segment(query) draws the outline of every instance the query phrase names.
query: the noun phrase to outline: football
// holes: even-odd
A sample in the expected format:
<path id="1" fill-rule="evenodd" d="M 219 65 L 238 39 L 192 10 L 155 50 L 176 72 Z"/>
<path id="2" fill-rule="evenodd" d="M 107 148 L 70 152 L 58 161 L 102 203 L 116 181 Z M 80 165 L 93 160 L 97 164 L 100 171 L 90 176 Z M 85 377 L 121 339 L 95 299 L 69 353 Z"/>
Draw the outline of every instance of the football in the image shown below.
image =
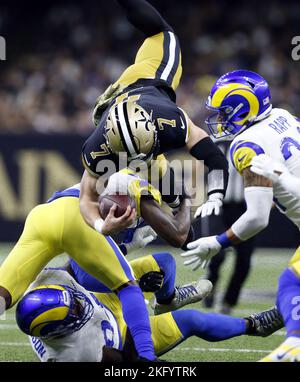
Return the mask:
<path id="1" fill-rule="evenodd" d="M 115 217 L 119 217 L 123 215 L 125 212 L 129 204 L 132 208 L 136 206 L 135 205 L 134 200 L 128 195 L 115 194 L 113 195 L 104 195 L 99 197 L 99 211 L 102 218 L 103 219 L 105 219 L 109 212 L 111 207 L 115 204 L 117 205 L 117 208 L 115 213 Z"/>

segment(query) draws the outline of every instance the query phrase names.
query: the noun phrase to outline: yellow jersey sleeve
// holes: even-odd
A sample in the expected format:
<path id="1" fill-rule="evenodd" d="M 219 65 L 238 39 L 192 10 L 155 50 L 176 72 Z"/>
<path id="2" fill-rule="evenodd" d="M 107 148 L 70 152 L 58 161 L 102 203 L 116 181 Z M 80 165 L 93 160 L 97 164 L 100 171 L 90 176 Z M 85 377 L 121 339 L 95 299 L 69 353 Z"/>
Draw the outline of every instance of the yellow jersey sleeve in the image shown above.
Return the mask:
<path id="1" fill-rule="evenodd" d="M 231 146 L 230 150 L 230 154 L 231 160 L 233 164 L 237 171 L 241 174 L 246 168 L 250 167 L 253 157 L 258 156 L 256 155 L 264 154 L 262 147 L 255 143 L 248 141 L 237 141 Z"/>
<path id="2" fill-rule="evenodd" d="M 141 217 L 140 205 L 142 195 L 143 196 L 147 196 L 153 198 L 160 206 L 162 203 L 162 199 L 160 191 L 151 185 L 148 181 L 141 178 L 134 172 L 128 169 L 124 169 L 119 172 L 121 172 L 132 176 L 132 181 L 128 183 L 128 190 L 130 195 L 134 200 L 136 207 L 137 217 Z"/>

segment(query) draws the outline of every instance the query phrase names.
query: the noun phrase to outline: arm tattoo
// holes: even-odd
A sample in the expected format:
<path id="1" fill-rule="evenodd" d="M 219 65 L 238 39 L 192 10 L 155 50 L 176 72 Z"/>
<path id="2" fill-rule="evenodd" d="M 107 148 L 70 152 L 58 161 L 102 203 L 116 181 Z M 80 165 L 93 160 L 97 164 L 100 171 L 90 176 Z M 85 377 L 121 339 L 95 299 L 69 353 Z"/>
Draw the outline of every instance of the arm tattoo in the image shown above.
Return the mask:
<path id="1" fill-rule="evenodd" d="M 272 181 L 262 176 L 258 175 L 254 173 L 250 170 L 250 167 L 249 167 L 245 169 L 242 174 L 244 182 L 244 187 L 258 186 L 259 187 L 272 187 Z"/>

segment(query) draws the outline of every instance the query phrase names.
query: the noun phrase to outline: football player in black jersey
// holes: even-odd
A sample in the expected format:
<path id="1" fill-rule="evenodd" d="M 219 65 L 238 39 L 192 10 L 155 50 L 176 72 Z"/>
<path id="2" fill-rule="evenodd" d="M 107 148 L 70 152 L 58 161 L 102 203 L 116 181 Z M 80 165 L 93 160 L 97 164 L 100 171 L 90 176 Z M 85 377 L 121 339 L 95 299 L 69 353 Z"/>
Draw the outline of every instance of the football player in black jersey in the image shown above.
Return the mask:
<path id="1" fill-rule="evenodd" d="M 197 210 L 196 215 L 218 214 L 226 191 L 228 176 L 228 164 L 226 158 L 203 130 L 194 124 L 183 110 L 176 105 L 175 90 L 179 84 L 182 72 L 181 53 L 178 39 L 173 30 L 157 11 L 146 0 L 116 0 L 124 9 L 130 22 L 147 36 L 138 52 L 134 64 L 127 68 L 116 82 L 110 86 L 97 100 L 94 111 L 94 121 L 96 128 L 83 146 L 82 159 L 85 169 L 81 184 L 80 207 L 82 215 L 87 223 L 98 231 L 106 235 L 112 232 L 102 232 L 102 222 L 98 208 L 99 186 L 106 179 L 105 174 L 120 170 L 120 155 L 127 154 L 127 161 L 123 167 L 134 161 L 143 161 L 149 167 L 158 166 L 158 172 L 162 181 L 168 170 L 168 164 L 163 154 L 171 150 L 186 147 L 193 157 L 203 161 L 208 168 L 208 201 Z M 178 206 L 184 197 L 172 192 L 162 197 L 172 208 Z M 130 220 L 134 212 L 128 209 L 124 216 L 123 223 Z M 174 183 L 174 172 L 168 174 L 169 182 Z M 114 165 L 115 169 L 110 168 L 110 164 Z"/>

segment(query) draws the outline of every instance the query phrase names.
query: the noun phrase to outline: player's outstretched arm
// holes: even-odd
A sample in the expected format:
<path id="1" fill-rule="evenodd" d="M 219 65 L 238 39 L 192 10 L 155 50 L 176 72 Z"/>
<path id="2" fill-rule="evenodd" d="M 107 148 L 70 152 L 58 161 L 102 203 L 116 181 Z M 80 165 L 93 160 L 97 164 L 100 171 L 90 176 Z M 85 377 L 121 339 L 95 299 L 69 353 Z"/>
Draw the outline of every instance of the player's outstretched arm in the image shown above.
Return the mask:
<path id="1" fill-rule="evenodd" d="M 117 0 L 119 4 L 123 7 L 127 15 L 128 20 L 138 29 L 143 32 L 146 36 L 150 37 L 163 31 L 172 31 L 172 29 L 155 8 L 145 0 Z"/>
<path id="2" fill-rule="evenodd" d="M 175 247 L 182 247 L 187 241 L 191 231 L 190 204 L 190 199 L 186 198 L 181 204 L 180 208 L 176 215 L 172 216 L 162 210 L 161 206 L 153 199 L 147 199 L 142 197 L 141 202 L 141 215 L 146 222 L 152 227 L 159 237 L 165 240 L 171 245 Z M 189 239 L 193 241 L 193 238 Z"/>
<path id="3" fill-rule="evenodd" d="M 289 172 L 287 167 L 283 164 L 264 154 L 262 154 L 254 157 L 251 163 L 251 171 L 257 174 L 265 177 L 276 183 L 280 184 L 283 188 L 289 192 L 297 198 L 300 198 L 300 178 L 293 175 Z"/>
<path id="4" fill-rule="evenodd" d="M 188 265 L 195 263 L 193 270 L 197 270 L 200 266 L 205 267 L 210 259 L 217 254 L 220 250 L 247 240 L 255 235 L 267 227 L 269 221 L 269 217 L 273 202 L 273 193 L 272 182 L 268 179 L 259 175 L 253 174 L 248 166 L 242 173 L 243 176 L 245 191 L 244 191 L 247 208 L 246 212 L 225 232 L 221 235 L 201 238 L 187 245 L 189 250 L 181 256 L 189 259 L 183 264 Z"/>

